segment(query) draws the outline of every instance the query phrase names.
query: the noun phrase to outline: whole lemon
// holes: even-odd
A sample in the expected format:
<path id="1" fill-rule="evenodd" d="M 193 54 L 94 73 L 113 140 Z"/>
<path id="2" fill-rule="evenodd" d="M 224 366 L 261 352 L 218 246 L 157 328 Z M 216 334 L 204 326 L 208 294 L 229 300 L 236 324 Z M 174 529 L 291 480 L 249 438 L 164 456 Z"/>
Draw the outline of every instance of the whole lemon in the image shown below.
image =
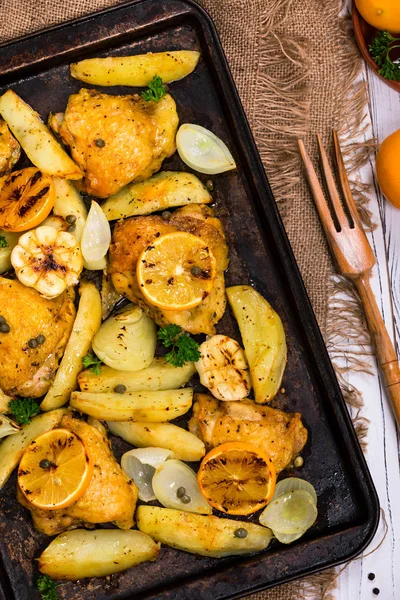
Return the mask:
<path id="1" fill-rule="evenodd" d="M 392 33 L 400 33 L 400 0 L 355 0 L 357 8 L 365 21 L 375 28 L 382 30 L 386 30 Z"/>
<path id="2" fill-rule="evenodd" d="M 400 208 L 400 129 L 387 137 L 382 143 L 379 149 L 376 162 L 376 170 L 378 182 L 382 191 L 386 197 L 395 207 Z"/>

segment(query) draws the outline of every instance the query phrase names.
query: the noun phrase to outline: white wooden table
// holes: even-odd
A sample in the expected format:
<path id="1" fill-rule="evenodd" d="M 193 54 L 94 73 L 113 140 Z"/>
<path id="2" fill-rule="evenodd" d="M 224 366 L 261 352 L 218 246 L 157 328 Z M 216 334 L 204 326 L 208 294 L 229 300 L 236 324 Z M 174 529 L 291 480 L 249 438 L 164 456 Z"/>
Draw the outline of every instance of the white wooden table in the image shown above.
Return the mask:
<path id="1" fill-rule="evenodd" d="M 381 600 L 400 600 L 400 466 L 399 437 L 390 406 L 378 375 L 375 362 L 373 362 L 374 376 L 352 374 L 347 379 L 363 392 L 365 407 L 362 414 L 370 420 L 366 457 L 379 497 L 381 506 L 385 512 L 388 529 L 385 541 L 376 552 L 351 563 L 340 575 L 335 596 L 336 600 L 368 600 L 374 598 Z M 400 210 L 391 206 L 380 193 L 375 179 L 375 162 L 373 158 L 361 174 L 362 179 L 373 183 L 370 207 L 378 227 L 369 237 L 377 259 L 377 264 L 373 271 L 372 285 L 390 335 L 394 339 L 399 357 L 400 339 Z M 362 78 L 368 82 L 370 98 L 368 109 L 368 117 L 370 121 L 370 131 L 366 134 L 375 137 L 380 142 L 391 133 L 400 128 L 400 94 L 392 90 L 366 68 Z M 381 520 L 376 536 L 364 555 L 376 546 L 383 537 L 384 527 Z M 375 576 L 374 581 L 367 578 L 372 572 Z M 380 594 L 374 594 L 373 588 L 379 588 Z"/>

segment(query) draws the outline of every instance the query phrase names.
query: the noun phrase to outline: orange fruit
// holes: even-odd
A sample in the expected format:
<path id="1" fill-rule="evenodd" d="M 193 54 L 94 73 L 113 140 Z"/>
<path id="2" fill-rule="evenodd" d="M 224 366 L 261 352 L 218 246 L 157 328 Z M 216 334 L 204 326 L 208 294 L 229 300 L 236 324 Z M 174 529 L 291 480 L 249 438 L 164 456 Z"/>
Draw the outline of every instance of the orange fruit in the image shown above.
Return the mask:
<path id="1" fill-rule="evenodd" d="M 142 293 L 150 303 L 163 309 L 181 311 L 189 309 L 199 305 L 208 295 L 212 288 L 216 273 L 216 260 L 209 246 L 197 236 L 181 231 L 177 231 L 161 236 L 144 249 L 139 257 L 137 265 L 137 279 Z"/>
<path id="2" fill-rule="evenodd" d="M 355 0 L 357 8 L 364 20 L 372 26 L 381 30 L 387 30 L 393 33 L 400 33 L 400 5 L 399 0 Z"/>
<path id="3" fill-rule="evenodd" d="M 216 447 L 205 456 L 198 472 L 198 482 L 201 491 L 210 505 L 223 512 L 234 515 L 248 515 L 255 512 L 265 506 L 273 497 L 276 481 L 276 473 L 271 460 L 262 450 L 250 444 L 238 442 L 229 442 Z"/>
<path id="4" fill-rule="evenodd" d="M 67 507 L 74 503 L 84 494 L 88 487 L 93 473 L 93 464 L 81 439 L 75 434 L 65 429 L 58 428 L 45 433 L 36 438 L 28 447 L 22 457 L 18 471 L 18 483 L 22 492 L 29 502 L 36 507 L 48 510 L 55 510 Z"/>
<path id="5" fill-rule="evenodd" d="M 53 180 L 51 176 L 44 174 L 38 169 L 34 167 L 30 167 L 12 173 L 1 180 L 0 197 L 0 229 L 13 232 L 21 232 L 32 228 L 40 224 L 49 214 L 54 206 L 55 198 L 55 188 Z"/>
<path id="6" fill-rule="evenodd" d="M 384 195 L 395 207 L 400 208 L 400 129 L 387 137 L 382 143 L 379 149 L 376 162 L 376 170 L 378 182 Z"/>

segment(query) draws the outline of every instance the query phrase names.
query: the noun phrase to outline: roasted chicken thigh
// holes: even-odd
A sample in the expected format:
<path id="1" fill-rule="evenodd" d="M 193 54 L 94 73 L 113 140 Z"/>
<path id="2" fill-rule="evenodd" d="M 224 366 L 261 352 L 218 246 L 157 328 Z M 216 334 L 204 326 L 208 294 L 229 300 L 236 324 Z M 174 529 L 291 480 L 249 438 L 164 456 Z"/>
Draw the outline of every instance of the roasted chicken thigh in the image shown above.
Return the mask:
<path id="1" fill-rule="evenodd" d="M 158 102 L 147 102 L 137 95 L 116 96 L 99 92 L 95 90 L 81 89 L 79 93 L 70 95 L 61 125 L 55 117 L 51 121 L 63 141 L 70 149 L 72 157 L 84 173 L 82 187 L 88 194 L 101 198 L 106 198 L 117 192 L 125 185 L 134 180 L 146 179 L 160 169 L 163 160 L 175 152 L 175 136 L 178 124 L 178 117 L 174 100 L 168 93 Z"/>

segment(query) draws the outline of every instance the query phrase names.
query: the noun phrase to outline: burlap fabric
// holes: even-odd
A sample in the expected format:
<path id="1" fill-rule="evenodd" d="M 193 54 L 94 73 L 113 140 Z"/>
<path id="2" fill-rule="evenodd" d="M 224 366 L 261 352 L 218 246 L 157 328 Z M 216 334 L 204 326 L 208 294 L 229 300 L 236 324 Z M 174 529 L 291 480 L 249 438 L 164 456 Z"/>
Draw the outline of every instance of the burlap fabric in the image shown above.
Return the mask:
<path id="1" fill-rule="evenodd" d="M 296 140 L 302 136 L 315 153 L 314 133 L 319 132 L 327 139 L 332 128 L 337 128 L 351 139 L 359 126 L 364 99 L 362 91 L 352 86 L 359 67 L 359 61 L 352 40 L 339 16 L 339 0 L 199 0 L 215 21 L 272 187 L 316 314 L 322 328 L 326 332 L 327 315 L 332 265 L 317 216 L 301 171 Z M 118 3 L 112 0 L 0 0 L 0 42 L 5 40 Z M 302 598 L 322 598 L 327 579 L 323 577 L 306 582 L 298 582 L 253 596 L 252 600 L 298 600 Z"/>

